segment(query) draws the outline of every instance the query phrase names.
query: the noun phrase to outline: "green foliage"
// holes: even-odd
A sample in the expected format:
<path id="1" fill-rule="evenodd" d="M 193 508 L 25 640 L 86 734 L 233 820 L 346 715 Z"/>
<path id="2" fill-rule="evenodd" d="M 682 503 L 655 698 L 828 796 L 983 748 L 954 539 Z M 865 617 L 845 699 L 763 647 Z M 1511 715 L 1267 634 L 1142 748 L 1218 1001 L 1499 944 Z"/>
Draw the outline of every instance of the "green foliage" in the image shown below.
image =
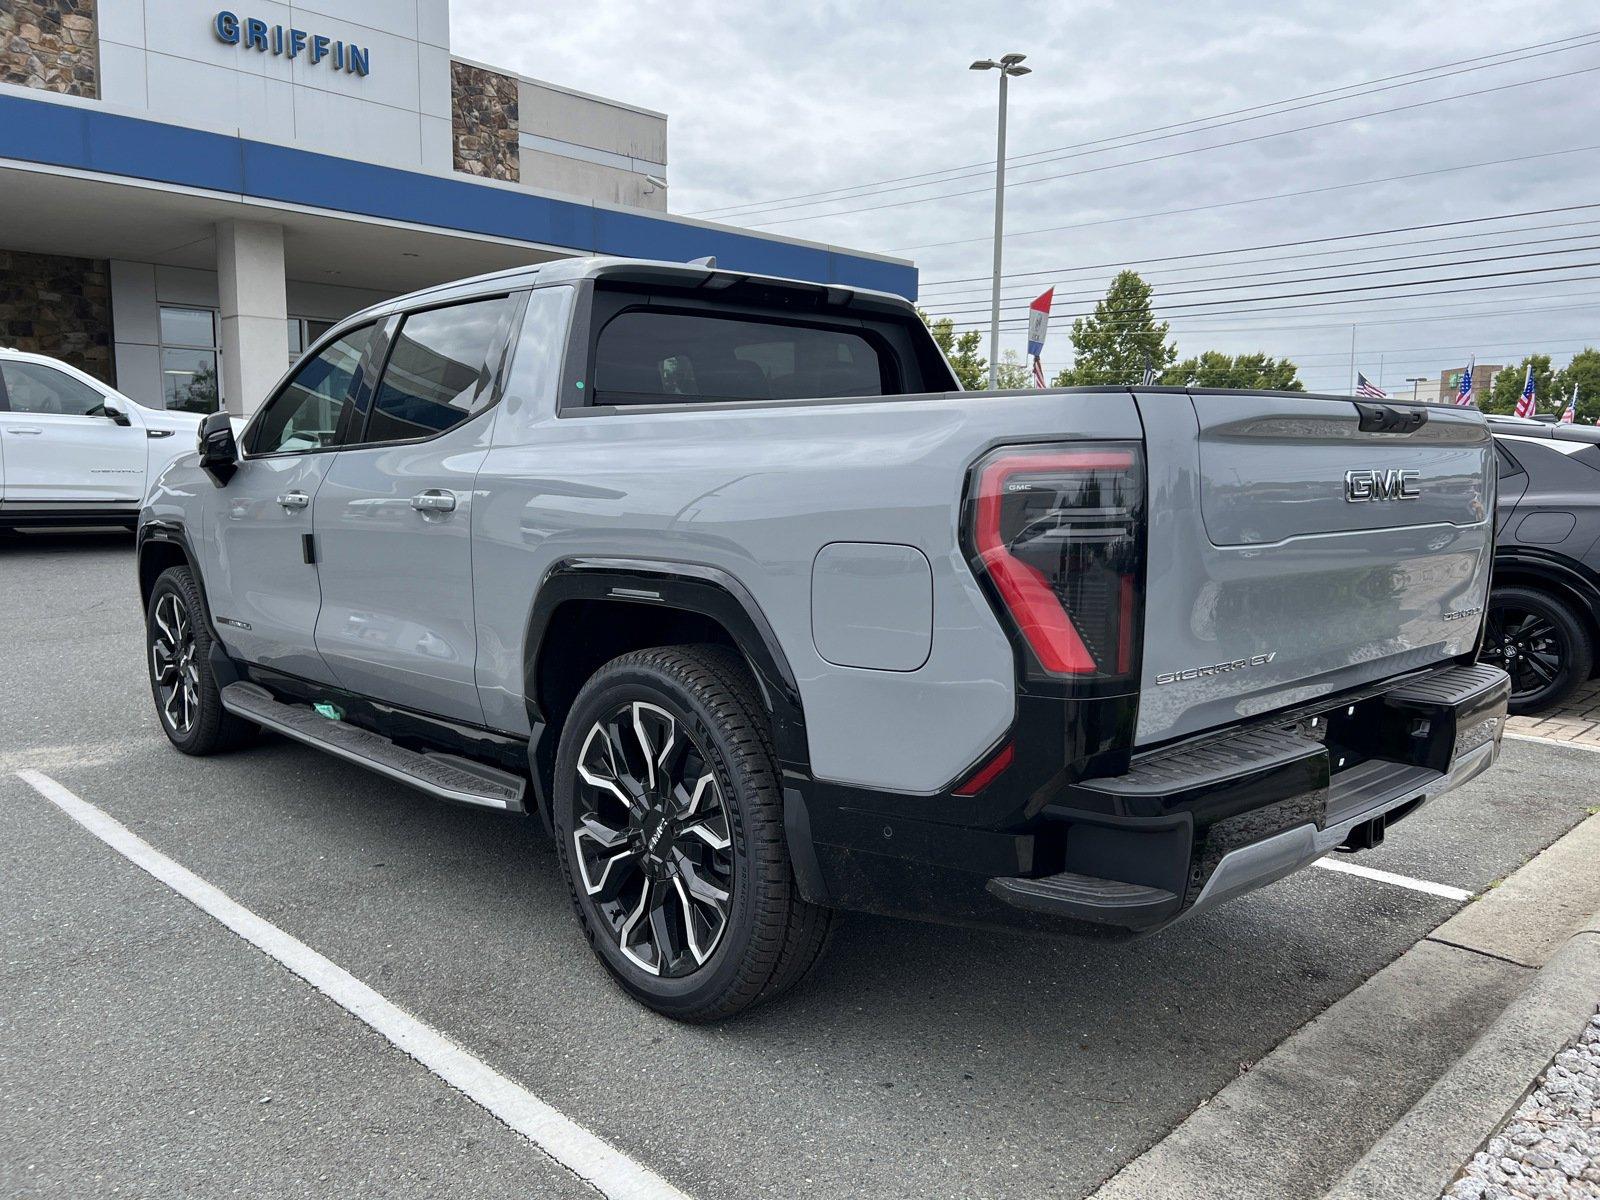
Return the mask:
<path id="1" fill-rule="evenodd" d="M 1577 421 L 1590 425 L 1600 418 L 1600 351 L 1589 346 L 1574 356 L 1566 368 L 1557 374 L 1555 381 L 1556 394 L 1552 398 L 1556 403 L 1556 412 L 1564 409 L 1575 382 L 1578 387 Z"/>
<path id="2" fill-rule="evenodd" d="M 945 317 L 933 322 L 919 307 L 918 312 L 965 390 L 983 390 L 987 388 L 987 359 L 978 353 L 982 338 L 982 332 L 975 329 L 956 334 L 953 319 Z"/>
<path id="3" fill-rule="evenodd" d="M 1030 366 L 1022 361 L 1015 350 L 1008 350 L 1003 352 L 997 373 L 997 385 L 1000 390 L 1032 388 L 1033 384 Z"/>
<path id="4" fill-rule="evenodd" d="M 1504 369 L 1494 377 L 1489 397 L 1481 404 L 1484 412 L 1502 414 L 1513 414 L 1523 389 L 1527 368 L 1531 361 L 1533 365 L 1537 400 L 1540 412 L 1550 412 L 1556 398 L 1555 377 L 1549 355 L 1535 354 L 1523 359 L 1517 366 Z"/>
<path id="5" fill-rule="evenodd" d="M 1153 290 L 1135 271 L 1123 270 L 1113 280 L 1104 299 L 1097 303 L 1092 315 L 1074 320 L 1071 335 L 1074 351 L 1074 364 L 1060 372 L 1053 381 L 1054 386 L 1132 385 L 1140 383 L 1148 366 L 1163 374 L 1176 361 L 1176 348 L 1168 343 L 1169 324 L 1155 321 L 1151 301 Z"/>
<path id="6" fill-rule="evenodd" d="M 1296 365 L 1286 358 L 1274 359 L 1263 353 L 1252 353 L 1233 356 L 1217 351 L 1207 351 L 1197 357 L 1186 359 L 1165 371 L 1159 379 L 1162 384 L 1172 386 L 1266 390 L 1304 390 L 1304 385 L 1298 378 Z"/>

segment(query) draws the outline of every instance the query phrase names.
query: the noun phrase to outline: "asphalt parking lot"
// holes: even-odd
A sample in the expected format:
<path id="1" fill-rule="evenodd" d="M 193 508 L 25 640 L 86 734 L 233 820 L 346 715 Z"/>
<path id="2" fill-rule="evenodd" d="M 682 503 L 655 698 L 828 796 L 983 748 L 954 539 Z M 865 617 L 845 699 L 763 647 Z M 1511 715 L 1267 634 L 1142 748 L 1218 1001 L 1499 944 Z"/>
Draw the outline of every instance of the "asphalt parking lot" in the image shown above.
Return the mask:
<path id="1" fill-rule="evenodd" d="M 0 544 L 6 637 L 0 689 L 0 1193 L 7 1195 L 595 1195 L 588 1185 L 284 969 L 69 820 L 15 772 L 41 771 L 246 907 L 305 943 L 685 1193 L 706 1200 L 753 1196 L 1082 1197 L 1163 1136 L 1246 1067 L 1458 910 L 1460 898 L 1315 868 L 1142 943 L 1103 946 L 850 917 L 817 975 L 791 998 L 722 1027 L 684 1028 L 639 1009 L 611 985 L 578 936 L 549 843 L 535 821 L 442 805 L 309 749 L 275 739 L 228 758 L 188 760 L 167 746 L 150 705 L 128 535 L 29 535 Z M 1510 740 L 1495 771 L 1424 809 L 1359 864 L 1476 894 L 1584 819 L 1596 802 L 1592 752 Z M 1489 995 L 1436 1038 L 1439 1058 L 1457 1053 L 1504 998 Z"/>

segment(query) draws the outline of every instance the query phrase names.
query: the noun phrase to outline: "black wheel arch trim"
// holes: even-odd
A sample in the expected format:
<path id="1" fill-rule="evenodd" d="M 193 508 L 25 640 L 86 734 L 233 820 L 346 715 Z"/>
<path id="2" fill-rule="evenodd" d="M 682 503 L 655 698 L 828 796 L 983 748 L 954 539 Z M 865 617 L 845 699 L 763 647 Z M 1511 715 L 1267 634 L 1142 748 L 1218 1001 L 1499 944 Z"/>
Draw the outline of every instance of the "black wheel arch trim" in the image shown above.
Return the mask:
<path id="1" fill-rule="evenodd" d="M 1521 546 L 1510 547 L 1500 546 L 1495 557 L 1495 578 L 1491 581 L 1490 603 L 1494 588 L 1504 583 L 1515 586 L 1515 581 L 1503 580 L 1502 574 L 1509 571 L 1515 573 L 1519 578 L 1542 582 L 1557 590 L 1560 596 L 1577 605 L 1592 629 L 1600 630 L 1600 576 L 1583 565 L 1557 553 Z"/>
<path id="2" fill-rule="evenodd" d="M 802 703 L 794 673 L 772 627 L 752 594 L 735 576 L 719 568 L 699 563 L 624 557 L 572 556 L 556 561 L 545 574 L 532 604 L 524 640 L 523 674 L 527 709 L 533 733 L 529 751 L 539 791 L 553 775 L 554 739 L 543 736 L 564 714 L 545 713 L 538 700 L 539 665 L 551 619 L 562 604 L 575 600 L 595 600 L 670 608 L 707 617 L 723 626 L 749 664 L 773 726 L 775 744 L 783 774 L 809 778 L 810 770 Z M 541 811 L 548 812 L 548 796 L 540 795 Z"/>
<path id="3" fill-rule="evenodd" d="M 135 562 L 136 584 L 142 575 L 146 553 L 152 543 L 176 546 L 182 553 L 200 594 L 203 618 L 209 637 L 208 663 L 219 688 L 245 678 L 244 668 L 227 654 L 213 619 L 206 586 L 184 522 L 165 519 L 142 520 L 137 528 Z"/>

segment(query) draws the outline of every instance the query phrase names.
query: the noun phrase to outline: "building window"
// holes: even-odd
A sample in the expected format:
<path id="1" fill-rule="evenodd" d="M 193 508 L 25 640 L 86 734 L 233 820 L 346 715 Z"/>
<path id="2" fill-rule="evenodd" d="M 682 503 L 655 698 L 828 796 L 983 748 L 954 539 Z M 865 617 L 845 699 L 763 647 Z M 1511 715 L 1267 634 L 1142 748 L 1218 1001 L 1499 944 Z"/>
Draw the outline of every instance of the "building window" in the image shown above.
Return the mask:
<path id="1" fill-rule="evenodd" d="M 287 324 L 288 364 L 293 366 L 307 350 L 332 328 L 332 322 L 307 318 L 289 317 Z"/>
<path id="2" fill-rule="evenodd" d="M 163 307 L 159 311 L 160 352 L 165 408 L 206 413 L 216 411 L 219 406 L 218 356 L 215 311 L 207 309 Z"/>

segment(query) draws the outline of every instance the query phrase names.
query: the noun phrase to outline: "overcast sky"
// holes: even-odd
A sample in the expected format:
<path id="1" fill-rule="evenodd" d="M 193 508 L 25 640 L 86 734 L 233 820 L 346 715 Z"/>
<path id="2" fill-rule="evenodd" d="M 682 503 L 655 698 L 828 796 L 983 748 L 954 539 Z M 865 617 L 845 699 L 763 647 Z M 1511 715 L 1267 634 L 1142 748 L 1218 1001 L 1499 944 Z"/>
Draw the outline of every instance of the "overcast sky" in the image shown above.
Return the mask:
<path id="1" fill-rule="evenodd" d="M 1071 357 L 1064 315 L 1090 307 L 1119 262 L 1166 259 L 1142 265 L 1185 355 L 1211 348 L 1290 355 L 1312 389 L 1346 389 L 1353 324 L 1358 368 L 1396 392 L 1407 375 L 1435 374 L 1476 352 L 1480 362 L 1514 362 L 1533 349 L 1552 353 L 1559 364 L 1600 334 L 1600 4 L 1549 1 L 1404 3 L 1377 0 L 1132 2 L 902 3 L 550 0 L 518 10 L 490 0 L 454 0 L 453 48 L 466 57 L 669 113 L 671 211 L 682 214 L 848 188 L 965 166 L 957 174 L 809 206 L 727 214 L 718 220 L 913 259 L 922 271 L 924 304 L 986 325 L 997 75 L 968 71 L 971 59 L 1025 51 L 1034 73 L 1012 82 L 1009 155 L 1057 159 L 1009 170 L 1005 272 L 1040 272 L 1007 281 L 1005 315 L 1018 318 L 1032 295 L 1055 283 L 1057 320 L 1044 359 L 1052 371 Z M 1451 75 L 1340 100 L 1249 121 L 1238 110 L 1453 63 Z M 1595 208 L 1176 262 L 1172 257 L 1587 204 Z M 1232 112 L 1228 124 L 1184 136 L 1126 135 Z M 1240 299 L 1401 282 L 1386 290 L 1249 302 Z M 1303 278 L 1422 265 L 1431 270 L 1335 280 Z M 1500 91 L 1379 115 L 1350 117 L 1491 88 Z M 1132 161 L 1247 138 L 1255 140 L 1139 164 Z M 1275 286 L 1205 292 L 1195 278 L 1220 286 L 1269 281 Z M 1475 60 L 1500 52 L 1522 59 L 1489 66 Z M 1532 46 L 1591 34 L 1593 44 Z M 1001 345 L 1021 350 L 1023 334 L 1009 329 Z"/>

